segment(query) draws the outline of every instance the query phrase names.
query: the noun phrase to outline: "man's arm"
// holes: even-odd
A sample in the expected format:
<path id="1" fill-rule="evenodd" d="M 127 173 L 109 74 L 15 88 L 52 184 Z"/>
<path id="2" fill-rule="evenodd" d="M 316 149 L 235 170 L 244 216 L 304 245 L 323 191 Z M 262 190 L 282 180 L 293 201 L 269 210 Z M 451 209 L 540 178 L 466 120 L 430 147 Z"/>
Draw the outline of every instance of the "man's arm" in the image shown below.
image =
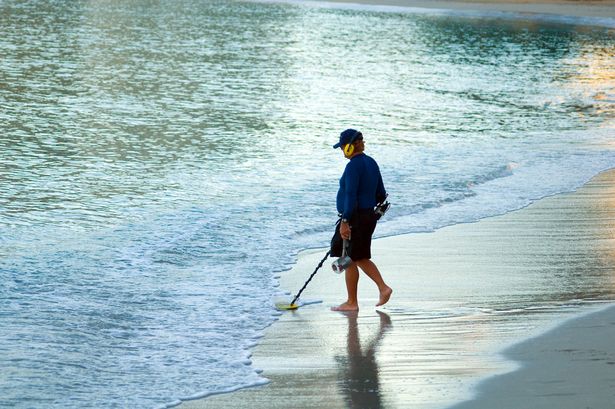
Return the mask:
<path id="1" fill-rule="evenodd" d="M 345 177 L 344 208 L 342 214 L 342 221 L 339 228 L 340 234 L 343 239 L 347 240 L 351 238 L 351 231 L 349 221 L 357 205 L 358 198 L 359 176 L 357 169 L 349 164 L 346 169 Z"/>
<path id="2" fill-rule="evenodd" d="M 344 208 L 342 214 L 342 219 L 350 220 L 354 211 L 357 206 L 358 197 L 359 179 L 359 172 L 357 171 L 356 166 L 350 166 L 350 163 L 346 170 L 345 182 L 344 203 Z"/>

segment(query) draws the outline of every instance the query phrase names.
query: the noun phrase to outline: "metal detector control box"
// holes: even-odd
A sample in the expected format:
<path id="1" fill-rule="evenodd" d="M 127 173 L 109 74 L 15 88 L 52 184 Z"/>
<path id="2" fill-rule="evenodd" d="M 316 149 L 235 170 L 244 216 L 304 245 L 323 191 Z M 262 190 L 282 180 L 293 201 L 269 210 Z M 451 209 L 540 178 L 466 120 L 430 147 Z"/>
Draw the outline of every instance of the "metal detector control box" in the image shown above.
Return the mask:
<path id="1" fill-rule="evenodd" d="M 332 263 L 332 268 L 335 273 L 340 274 L 348 268 L 352 262 L 351 258 L 347 254 L 347 248 L 349 244 L 349 240 L 344 240 L 343 245 L 342 256 L 340 257 Z"/>

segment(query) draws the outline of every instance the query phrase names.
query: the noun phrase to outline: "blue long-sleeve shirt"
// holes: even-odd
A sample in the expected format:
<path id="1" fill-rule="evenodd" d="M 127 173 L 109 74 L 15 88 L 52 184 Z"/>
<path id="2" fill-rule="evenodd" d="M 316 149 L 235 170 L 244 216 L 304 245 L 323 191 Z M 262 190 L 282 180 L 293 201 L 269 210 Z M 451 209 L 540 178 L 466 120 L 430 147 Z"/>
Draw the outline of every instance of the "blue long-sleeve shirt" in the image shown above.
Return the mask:
<path id="1" fill-rule="evenodd" d="M 347 165 L 341 179 L 336 202 L 338 211 L 344 219 L 350 219 L 356 209 L 373 209 L 378 202 L 382 201 L 386 197 L 386 193 L 379 168 L 375 160 L 364 154 L 359 154 L 351 159 Z"/>

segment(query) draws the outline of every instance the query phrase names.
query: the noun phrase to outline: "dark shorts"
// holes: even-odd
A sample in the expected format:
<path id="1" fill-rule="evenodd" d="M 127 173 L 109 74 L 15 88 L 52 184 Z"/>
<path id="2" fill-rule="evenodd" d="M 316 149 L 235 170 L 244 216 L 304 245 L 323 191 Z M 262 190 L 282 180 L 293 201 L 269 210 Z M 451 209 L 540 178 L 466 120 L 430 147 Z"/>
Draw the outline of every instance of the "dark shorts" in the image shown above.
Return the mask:
<path id="1" fill-rule="evenodd" d="M 372 209 L 359 209 L 352 217 L 350 221 L 351 231 L 351 238 L 348 250 L 348 254 L 353 261 L 371 258 L 371 241 L 377 222 L 377 217 Z M 336 225 L 334 235 L 331 241 L 331 257 L 341 257 L 343 242 L 339 232 L 339 221 Z"/>

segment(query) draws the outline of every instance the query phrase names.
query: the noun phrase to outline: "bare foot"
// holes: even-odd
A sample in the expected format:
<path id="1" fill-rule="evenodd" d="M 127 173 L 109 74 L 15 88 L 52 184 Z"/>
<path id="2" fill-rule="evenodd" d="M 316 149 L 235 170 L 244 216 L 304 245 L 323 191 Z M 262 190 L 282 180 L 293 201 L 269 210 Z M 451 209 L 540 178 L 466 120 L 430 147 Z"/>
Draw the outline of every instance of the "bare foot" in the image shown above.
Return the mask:
<path id="1" fill-rule="evenodd" d="M 358 304 L 350 304 L 347 302 L 335 307 L 330 308 L 333 311 L 347 312 L 350 311 L 358 311 L 359 309 Z"/>
<path id="2" fill-rule="evenodd" d="M 392 293 L 392 289 L 391 288 L 387 286 L 384 290 L 380 292 L 380 294 L 379 303 L 375 306 L 381 306 L 385 304 L 389 301 L 390 298 Z"/>

